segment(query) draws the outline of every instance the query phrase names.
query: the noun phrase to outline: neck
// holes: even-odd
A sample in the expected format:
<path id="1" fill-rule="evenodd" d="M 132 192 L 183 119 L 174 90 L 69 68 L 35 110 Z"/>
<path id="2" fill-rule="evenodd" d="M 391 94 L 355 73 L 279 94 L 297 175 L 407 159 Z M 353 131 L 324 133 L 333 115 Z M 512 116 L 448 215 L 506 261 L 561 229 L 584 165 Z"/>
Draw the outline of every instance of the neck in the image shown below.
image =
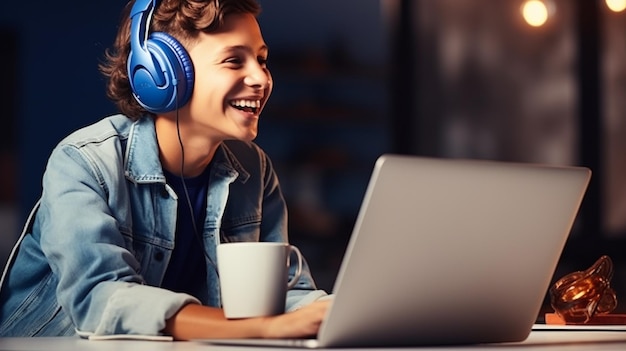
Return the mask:
<path id="1" fill-rule="evenodd" d="M 193 132 L 189 125 L 180 120 L 177 127 L 175 114 L 174 117 L 168 116 L 155 116 L 155 122 L 156 132 L 162 166 L 168 171 L 176 175 L 184 177 L 193 177 L 201 174 L 211 161 L 220 142 L 214 142 L 203 136 Z M 181 166 L 183 162 L 183 154 L 182 150 L 184 150 L 184 167 L 181 172 Z"/>

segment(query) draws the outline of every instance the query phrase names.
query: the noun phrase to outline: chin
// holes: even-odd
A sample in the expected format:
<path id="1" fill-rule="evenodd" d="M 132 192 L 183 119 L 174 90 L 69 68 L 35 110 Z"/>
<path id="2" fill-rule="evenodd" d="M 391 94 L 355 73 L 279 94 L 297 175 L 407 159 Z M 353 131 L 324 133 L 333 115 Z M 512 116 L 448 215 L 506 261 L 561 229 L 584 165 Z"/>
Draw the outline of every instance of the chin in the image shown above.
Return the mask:
<path id="1" fill-rule="evenodd" d="M 250 142 L 256 139 L 256 138 L 258 134 L 257 133 L 253 133 L 255 134 L 249 136 L 243 139 L 246 141 Z"/>
<path id="2" fill-rule="evenodd" d="M 252 131 L 249 132 L 238 136 L 234 136 L 233 139 L 249 142 L 253 141 L 257 137 L 258 133 L 257 131 L 252 132 Z"/>
<path id="3" fill-rule="evenodd" d="M 246 140 L 251 141 L 255 139 L 258 135 L 258 130 L 257 128 L 253 128 L 253 129 L 248 130 L 247 137 L 246 135 Z"/>

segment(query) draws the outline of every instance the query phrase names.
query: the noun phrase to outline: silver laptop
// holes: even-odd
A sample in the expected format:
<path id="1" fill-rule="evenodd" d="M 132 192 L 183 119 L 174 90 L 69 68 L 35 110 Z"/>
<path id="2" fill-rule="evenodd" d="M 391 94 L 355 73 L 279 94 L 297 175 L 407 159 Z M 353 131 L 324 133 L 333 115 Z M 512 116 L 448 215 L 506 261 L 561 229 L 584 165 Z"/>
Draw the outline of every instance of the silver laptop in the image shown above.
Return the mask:
<path id="1" fill-rule="evenodd" d="M 563 248 L 572 227 L 591 176 L 590 169 L 579 167 L 561 167 L 488 161 L 439 159 L 384 154 L 377 160 L 348 246 L 333 289 L 334 301 L 316 339 L 278 340 L 242 339 L 199 340 L 214 344 L 301 347 L 315 348 L 471 344 L 521 341 L 527 338 L 537 317 Z"/>

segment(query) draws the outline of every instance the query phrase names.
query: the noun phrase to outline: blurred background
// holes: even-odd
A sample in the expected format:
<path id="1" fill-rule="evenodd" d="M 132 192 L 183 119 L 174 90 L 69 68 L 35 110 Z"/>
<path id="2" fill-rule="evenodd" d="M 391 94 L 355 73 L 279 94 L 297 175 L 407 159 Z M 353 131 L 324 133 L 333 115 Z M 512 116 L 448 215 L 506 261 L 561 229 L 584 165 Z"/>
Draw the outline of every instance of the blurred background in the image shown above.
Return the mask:
<path id="1" fill-rule="evenodd" d="M 591 266 L 604 253 L 615 262 L 614 286 L 620 302 L 626 298 L 626 39 L 626 0 L 259 0 L 264 10 L 259 19 L 270 53 L 270 66 L 275 82 L 274 93 L 261 119 L 258 141 L 275 163 L 290 209 L 290 239 L 304 250 L 320 287 L 330 291 L 358 210 L 376 157 L 387 152 L 449 158 L 468 158 L 583 166 L 593 169 L 592 182 L 554 277 Z M 70 0 L 50 1 L 38 0 L 3 4 L 0 21 L 2 71 L 1 88 L 0 168 L 0 259 L 4 262 L 41 190 L 41 178 L 49 152 L 64 135 L 116 111 L 104 95 L 104 81 L 96 69 L 105 49 L 112 43 L 124 0 L 100 2 Z"/>

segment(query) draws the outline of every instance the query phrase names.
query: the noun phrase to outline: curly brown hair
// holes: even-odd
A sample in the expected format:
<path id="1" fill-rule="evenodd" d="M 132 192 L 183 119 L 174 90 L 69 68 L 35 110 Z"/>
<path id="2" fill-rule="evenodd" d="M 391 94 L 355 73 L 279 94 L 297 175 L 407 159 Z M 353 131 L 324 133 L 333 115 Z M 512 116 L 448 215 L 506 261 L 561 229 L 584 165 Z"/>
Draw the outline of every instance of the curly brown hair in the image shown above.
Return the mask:
<path id="1" fill-rule="evenodd" d="M 226 16 L 233 13 L 251 13 L 257 17 L 261 10 L 260 5 L 254 0 L 162 0 L 154 12 L 150 26 L 151 31 L 165 32 L 178 40 L 183 46 L 188 48 L 197 38 L 200 32 L 209 33 L 217 31 L 223 24 Z M 118 32 L 113 45 L 105 51 L 104 60 L 98 67 L 107 80 L 106 94 L 117 106 L 121 113 L 132 119 L 136 119 L 149 113 L 135 99 L 132 93 L 127 70 L 127 63 L 130 50 L 130 11 L 136 1 L 132 0 L 124 7 Z"/>

